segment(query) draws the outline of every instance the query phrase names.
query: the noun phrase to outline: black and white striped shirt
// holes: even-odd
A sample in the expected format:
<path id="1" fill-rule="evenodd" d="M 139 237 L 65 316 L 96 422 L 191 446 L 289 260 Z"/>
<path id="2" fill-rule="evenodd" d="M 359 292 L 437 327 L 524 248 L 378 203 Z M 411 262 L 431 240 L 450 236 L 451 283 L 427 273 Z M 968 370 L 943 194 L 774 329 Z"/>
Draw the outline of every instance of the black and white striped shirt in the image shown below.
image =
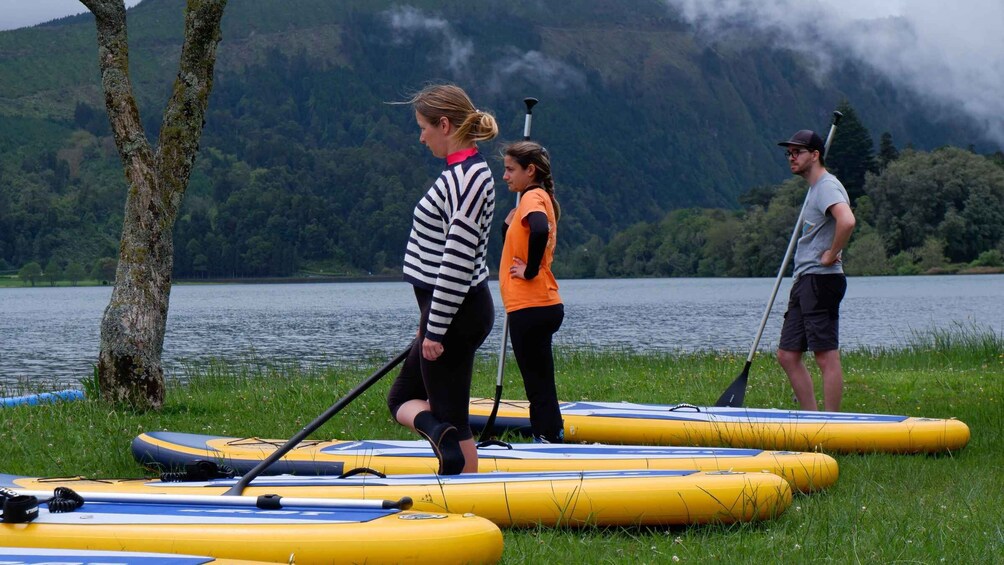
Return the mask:
<path id="1" fill-rule="evenodd" d="M 417 204 L 413 216 L 413 223 L 404 258 L 404 279 L 413 285 L 433 292 L 426 335 L 432 341 L 442 342 L 453 318 L 470 289 L 486 281 L 489 273 L 486 260 L 486 249 L 495 206 L 494 183 L 491 171 L 481 154 L 473 153 L 460 162 L 454 162 L 448 157 L 448 166 Z"/>

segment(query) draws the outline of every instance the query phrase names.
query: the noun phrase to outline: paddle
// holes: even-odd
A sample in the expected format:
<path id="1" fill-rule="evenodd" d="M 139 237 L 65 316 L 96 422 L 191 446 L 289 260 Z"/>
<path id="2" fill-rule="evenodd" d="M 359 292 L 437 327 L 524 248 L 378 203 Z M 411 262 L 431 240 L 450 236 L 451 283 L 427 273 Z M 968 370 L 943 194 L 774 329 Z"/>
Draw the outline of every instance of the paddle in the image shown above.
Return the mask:
<path id="1" fill-rule="evenodd" d="M 508 314 L 503 318 L 502 335 L 494 401 L 492 410 L 479 438 L 480 447 L 493 436 L 493 429 L 500 403 L 503 389 L 503 376 L 506 356 L 508 332 Z M 524 127 L 524 140 L 530 140 L 533 107 L 538 103 L 537 98 L 527 97 L 524 101 L 526 108 Z M 519 205 L 519 193 L 516 197 L 516 204 Z M 503 272 L 499 276 L 506 276 Z"/>
<path id="2" fill-rule="evenodd" d="M 306 426 L 297 434 L 249 471 L 232 487 L 225 492 L 224 496 L 240 495 L 245 487 L 272 464 L 283 456 L 310 434 L 315 431 L 328 420 L 404 360 L 408 355 L 411 349 L 411 345 L 361 383 L 317 418 Z"/>
<path id="3" fill-rule="evenodd" d="M 329 498 L 307 498 L 279 496 L 274 494 L 257 496 L 228 496 L 206 495 L 122 493 L 98 492 L 79 492 L 71 491 L 71 498 L 75 496 L 82 500 L 81 505 L 87 502 L 151 504 L 196 505 L 248 507 L 263 509 L 277 509 L 293 507 L 328 508 L 362 508 L 407 510 L 412 507 L 413 501 L 409 496 L 396 501 Z M 55 493 L 38 490 L 30 490 L 10 489 L 20 495 L 33 496 L 44 502 L 55 494 L 55 498 L 67 500 L 58 488 Z"/>
<path id="4" fill-rule="evenodd" d="M 756 335 L 742 371 L 719 398 L 714 406 L 721 407 L 742 407 L 748 382 L 749 370 L 754 357 L 786 268 L 792 256 L 798 237 L 806 204 L 809 198 L 807 194 L 795 225 L 763 315 Z M 843 113 L 834 110 L 831 126 L 825 142 L 823 156 L 824 160 L 827 155 L 838 125 Z"/>

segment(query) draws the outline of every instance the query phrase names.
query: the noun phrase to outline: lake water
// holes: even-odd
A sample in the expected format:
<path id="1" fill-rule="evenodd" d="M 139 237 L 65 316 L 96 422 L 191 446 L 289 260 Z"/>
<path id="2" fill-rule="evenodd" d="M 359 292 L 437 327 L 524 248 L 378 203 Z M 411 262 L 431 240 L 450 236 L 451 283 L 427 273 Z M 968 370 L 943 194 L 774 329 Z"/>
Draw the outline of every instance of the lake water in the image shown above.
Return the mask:
<path id="1" fill-rule="evenodd" d="M 418 318 L 411 287 L 403 282 L 364 283 L 181 285 L 173 288 L 163 357 L 169 377 L 184 377 L 184 362 L 211 358 L 285 360 L 317 364 L 392 356 L 404 348 L 414 335 Z M 710 350 L 748 352 L 775 279 L 708 279 L 625 279 L 560 281 L 567 317 L 555 339 L 558 345 L 576 348 L 612 348 L 645 352 Z M 1004 334 L 1004 275 L 972 275 L 964 276 L 850 277 L 841 315 L 842 348 L 900 347 L 933 330 L 978 327 Z M 0 385 L 23 383 L 74 386 L 90 373 L 99 351 L 99 323 L 112 289 L 108 287 L 0 289 Z M 791 281 L 784 279 L 760 345 L 761 352 L 775 349 Z M 495 356 L 500 344 L 502 313 L 496 283 L 492 283 L 497 309 L 496 327 L 482 351 Z"/>

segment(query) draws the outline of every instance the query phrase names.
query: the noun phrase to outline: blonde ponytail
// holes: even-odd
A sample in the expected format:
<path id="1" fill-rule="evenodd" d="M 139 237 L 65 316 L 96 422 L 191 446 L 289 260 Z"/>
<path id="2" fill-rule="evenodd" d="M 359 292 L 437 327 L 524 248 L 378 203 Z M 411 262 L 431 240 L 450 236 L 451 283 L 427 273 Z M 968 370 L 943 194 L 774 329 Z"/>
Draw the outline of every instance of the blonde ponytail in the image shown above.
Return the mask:
<path id="1" fill-rule="evenodd" d="M 445 116 L 455 129 L 452 137 L 457 141 L 488 141 L 498 136 L 498 126 L 496 120 L 490 113 L 478 110 L 464 90 L 452 84 L 438 84 L 425 87 L 405 102 L 412 105 L 416 111 L 431 123 L 436 123 Z"/>

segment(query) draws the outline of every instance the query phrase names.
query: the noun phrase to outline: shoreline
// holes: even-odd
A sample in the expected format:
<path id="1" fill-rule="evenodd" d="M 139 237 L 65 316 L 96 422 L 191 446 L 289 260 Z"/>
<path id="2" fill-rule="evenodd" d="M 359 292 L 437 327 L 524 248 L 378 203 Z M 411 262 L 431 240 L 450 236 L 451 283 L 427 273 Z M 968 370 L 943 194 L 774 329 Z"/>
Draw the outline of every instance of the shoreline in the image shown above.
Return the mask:
<path id="1" fill-rule="evenodd" d="M 172 285 L 229 284 L 300 284 L 333 283 L 388 282 L 402 282 L 402 275 L 396 273 L 391 275 L 329 276 L 320 275 L 285 277 L 210 278 L 180 278 L 173 281 Z M 956 271 L 944 270 L 934 270 L 913 275 L 848 275 L 849 278 L 867 277 L 896 277 L 969 275 L 995 275 L 1004 274 L 1004 267 L 975 267 Z M 45 282 L 28 285 L 12 279 L 0 280 L 0 290 L 8 288 L 50 288 L 115 286 L 113 282 L 101 281 L 84 281 L 74 285 L 66 281 L 59 281 L 54 285 Z M 633 279 L 663 278 L 670 279 L 701 279 L 705 278 L 720 279 L 749 277 L 616 277 L 611 280 L 622 279 L 626 280 Z M 594 278 L 583 279 L 569 278 L 559 278 L 559 280 L 598 280 Z M 488 280 L 497 281 L 499 277 L 492 275 Z"/>

